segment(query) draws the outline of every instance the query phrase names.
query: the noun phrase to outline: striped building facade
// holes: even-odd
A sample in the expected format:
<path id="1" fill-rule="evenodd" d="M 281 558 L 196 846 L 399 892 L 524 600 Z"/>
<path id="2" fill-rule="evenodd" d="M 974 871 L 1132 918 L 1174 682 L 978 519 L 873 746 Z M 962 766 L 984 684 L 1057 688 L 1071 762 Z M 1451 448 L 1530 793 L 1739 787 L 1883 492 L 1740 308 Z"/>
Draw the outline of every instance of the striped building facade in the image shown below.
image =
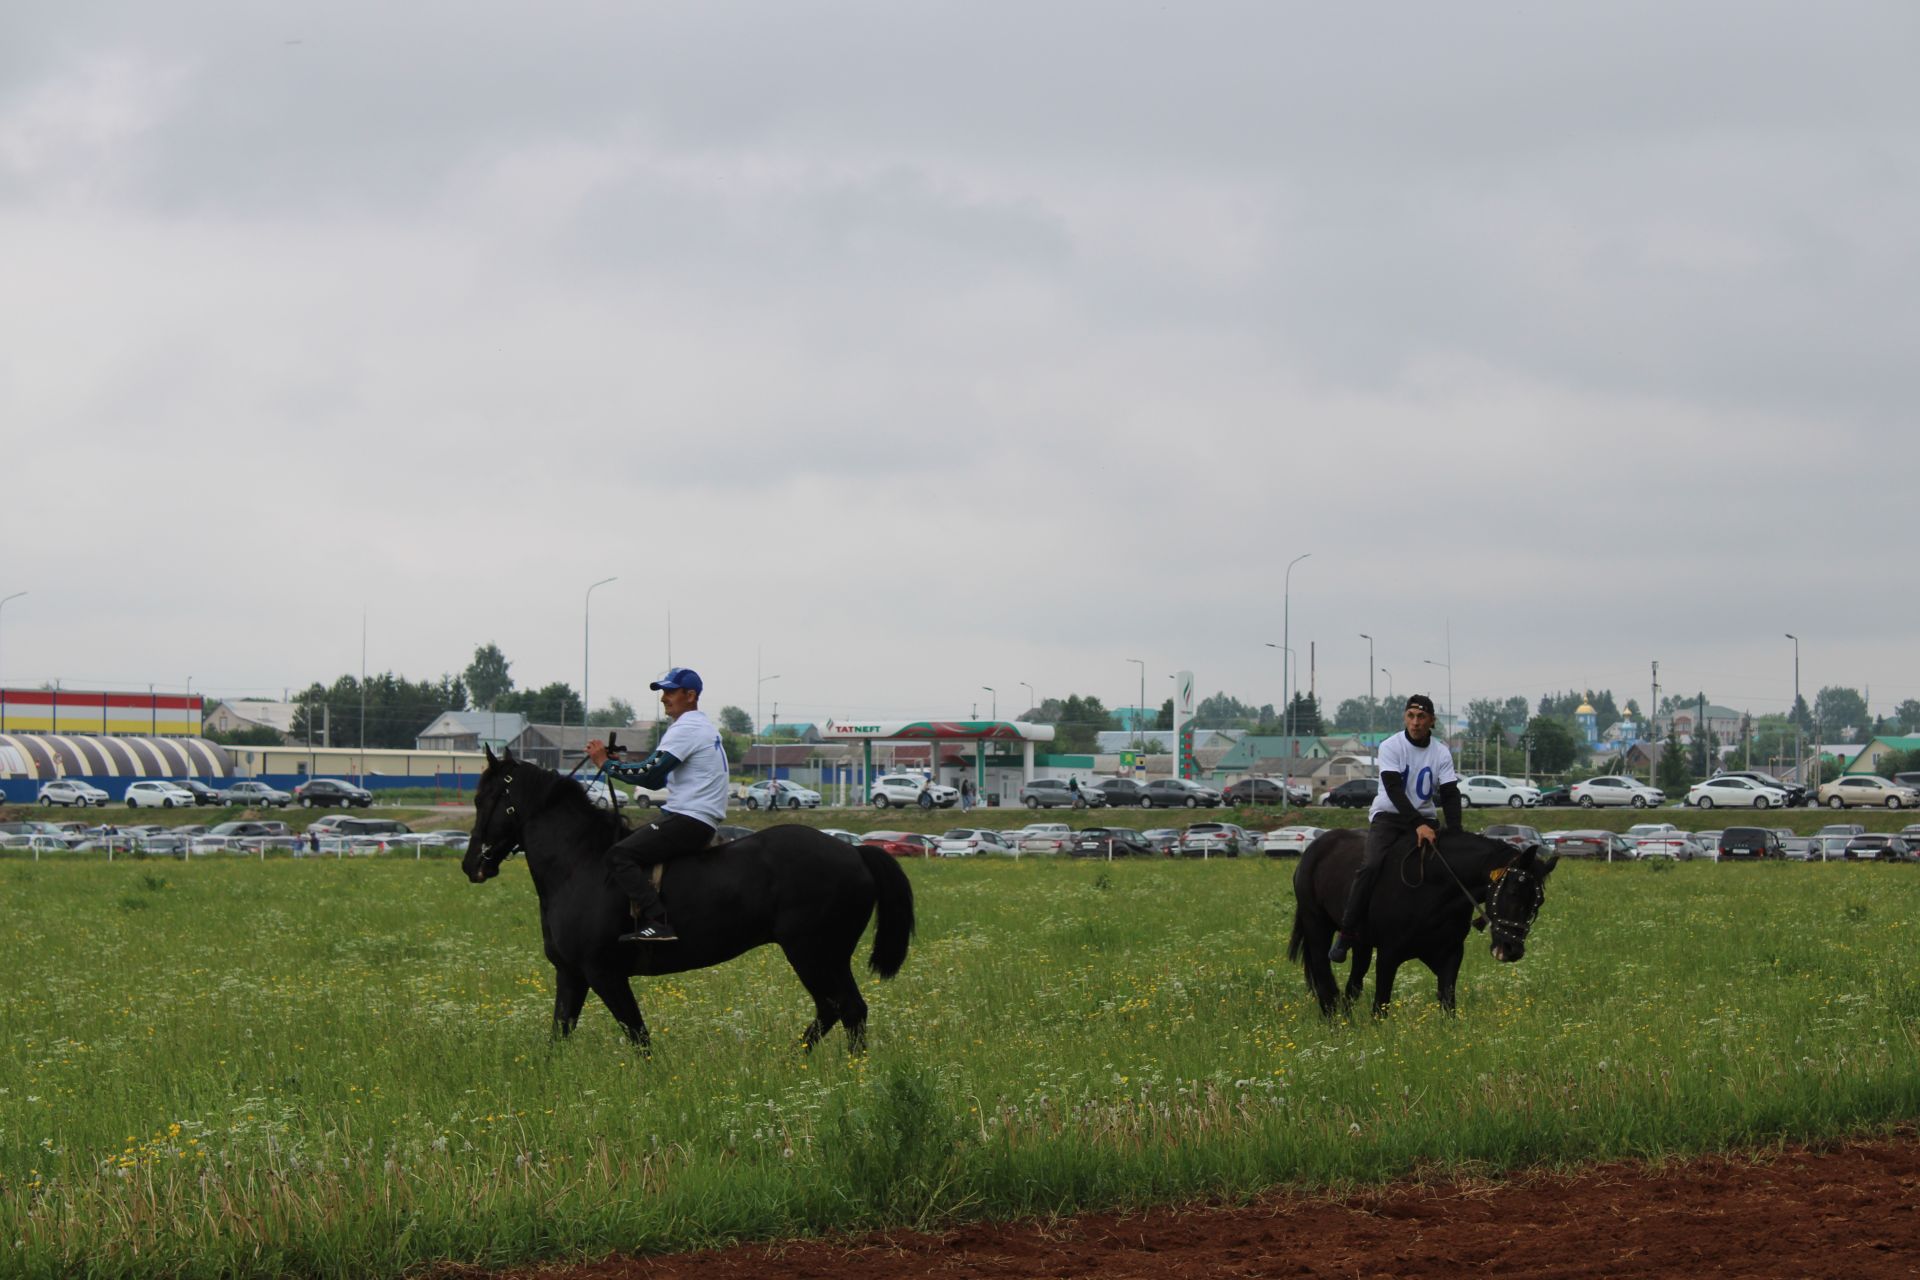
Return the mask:
<path id="1" fill-rule="evenodd" d="M 97 691 L 0 688 L 0 734 L 107 735 L 198 738 L 202 732 L 203 699 L 197 695 L 138 694 Z"/>
<path id="2" fill-rule="evenodd" d="M 197 738 L 110 737 L 85 735 L 19 734 L 0 734 L 0 778 L 26 779 L 41 782 L 72 775 L 90 780 L 160 778 L 221 778 L 234 776 L 232 761 L 225 747 Z"/>

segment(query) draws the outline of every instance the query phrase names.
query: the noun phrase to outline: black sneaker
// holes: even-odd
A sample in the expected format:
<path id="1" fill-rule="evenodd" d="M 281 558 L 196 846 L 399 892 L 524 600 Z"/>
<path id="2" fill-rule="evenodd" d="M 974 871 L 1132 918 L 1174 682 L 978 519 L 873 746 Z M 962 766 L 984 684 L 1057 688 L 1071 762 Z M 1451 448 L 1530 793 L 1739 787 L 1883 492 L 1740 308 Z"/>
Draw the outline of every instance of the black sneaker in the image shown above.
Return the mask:
<path id="1" fill-rule="evenodd" d="M 1335 962 L 1342 962 L 1347 959 L 1351 941 L 1345 933 L 1337 933 L 1328 953 L 1328 960 Z"/>
<path id="2" fill-rule="evenodd" d="M 641 924 L 630 932 L 620 935 L 618 941 L 625 943 L 632 942 L 669 942 L 678 940 L 678 936 L 671 925 L 664 920 L 653 924 Z"/>

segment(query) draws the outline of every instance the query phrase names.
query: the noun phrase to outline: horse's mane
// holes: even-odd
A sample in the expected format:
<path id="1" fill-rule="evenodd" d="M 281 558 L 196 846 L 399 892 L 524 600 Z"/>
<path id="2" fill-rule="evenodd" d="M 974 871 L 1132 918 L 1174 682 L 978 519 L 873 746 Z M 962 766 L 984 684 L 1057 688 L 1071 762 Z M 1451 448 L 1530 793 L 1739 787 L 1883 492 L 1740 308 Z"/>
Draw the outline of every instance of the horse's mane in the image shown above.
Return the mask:
<path id="1" fill-rule="evenodd" d="M 596 833 L 605 837 L 606 845 L 597 845 L 590 850 L 592 856 L 599 857 L 605 848 L 632 830 L 625 818 L 595 805 L 589 797 L 586 790 L 567 776 L 523 760 L 514 760 L 513 767 L 520 770 L 529 770 L 541 783 L 540 798 L 544 808 L 573 816 L 588 824 Z"/>

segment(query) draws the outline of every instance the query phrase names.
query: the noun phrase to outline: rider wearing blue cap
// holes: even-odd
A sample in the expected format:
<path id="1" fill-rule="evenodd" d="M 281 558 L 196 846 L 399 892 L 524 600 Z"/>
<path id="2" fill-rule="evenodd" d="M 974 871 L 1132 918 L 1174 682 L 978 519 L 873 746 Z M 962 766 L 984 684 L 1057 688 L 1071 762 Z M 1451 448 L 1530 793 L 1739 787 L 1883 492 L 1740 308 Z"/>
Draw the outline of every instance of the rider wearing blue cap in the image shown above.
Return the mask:
<path id="1" fill-rule="evenodd" d="M 708 849 L 719 824 L 723 821 L 728 797 L 729 765 L 719 731 L 697 706 L 704 684 L 696 671 L 675 667 L 648 687 L 661 693 L 661 705 L 672 722 L 652 754 L 638 764 L 611 761 L 605 742 L 595 738 L 587 744 L 588 759 L 615 779 L 650 788 L 670 787 L 672 795 L 662 804 L 663 816 L 617 842 L 609 851 L 610 879 L 628 895 L 636 928 L 620 936 L 622 942 L 657 942 L 678 940 L 652 882 L 650 866 Z"/>

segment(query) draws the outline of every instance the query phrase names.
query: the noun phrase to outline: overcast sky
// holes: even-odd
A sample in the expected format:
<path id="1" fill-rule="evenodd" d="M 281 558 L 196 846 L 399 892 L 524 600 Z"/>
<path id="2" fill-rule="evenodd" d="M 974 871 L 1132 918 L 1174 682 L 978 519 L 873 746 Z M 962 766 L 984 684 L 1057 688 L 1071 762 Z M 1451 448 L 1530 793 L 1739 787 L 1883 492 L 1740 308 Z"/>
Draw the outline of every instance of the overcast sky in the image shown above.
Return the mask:
<path id="1" fill-rule="evenodd" d="M 783 720 L 985 712 L 1079 691 L 1117 705 L 1169 695 L 1168 672 L 1193 669 L 1199 691 L 1280 703 L 1283 633 L 1329 703 L 1367 690 L 1367 631 L 1398 695 L 1420 688 L 1467 700 L 1590 686 L 1645 700 L 1649 681 L 1758 713 L 1786 709 L 1799 633 L 1802 689 L 1865 684 L 1876 712 L 1917 696 L 1920 342 L 1920 9 L 1905 3 L 1282 4 L 966 3 L 27 3 L 0 6 L 0 592 L 1 681 L 265 696 L 360 669 L 363 610 L 369 669 L 432 678 L 498 642 L 522 685 L 582 679 L 584 593 L 595 579 L 591 695 L 640 702 L 669 655 L 706 676 L 709 707 L 731 702 Z"/>

